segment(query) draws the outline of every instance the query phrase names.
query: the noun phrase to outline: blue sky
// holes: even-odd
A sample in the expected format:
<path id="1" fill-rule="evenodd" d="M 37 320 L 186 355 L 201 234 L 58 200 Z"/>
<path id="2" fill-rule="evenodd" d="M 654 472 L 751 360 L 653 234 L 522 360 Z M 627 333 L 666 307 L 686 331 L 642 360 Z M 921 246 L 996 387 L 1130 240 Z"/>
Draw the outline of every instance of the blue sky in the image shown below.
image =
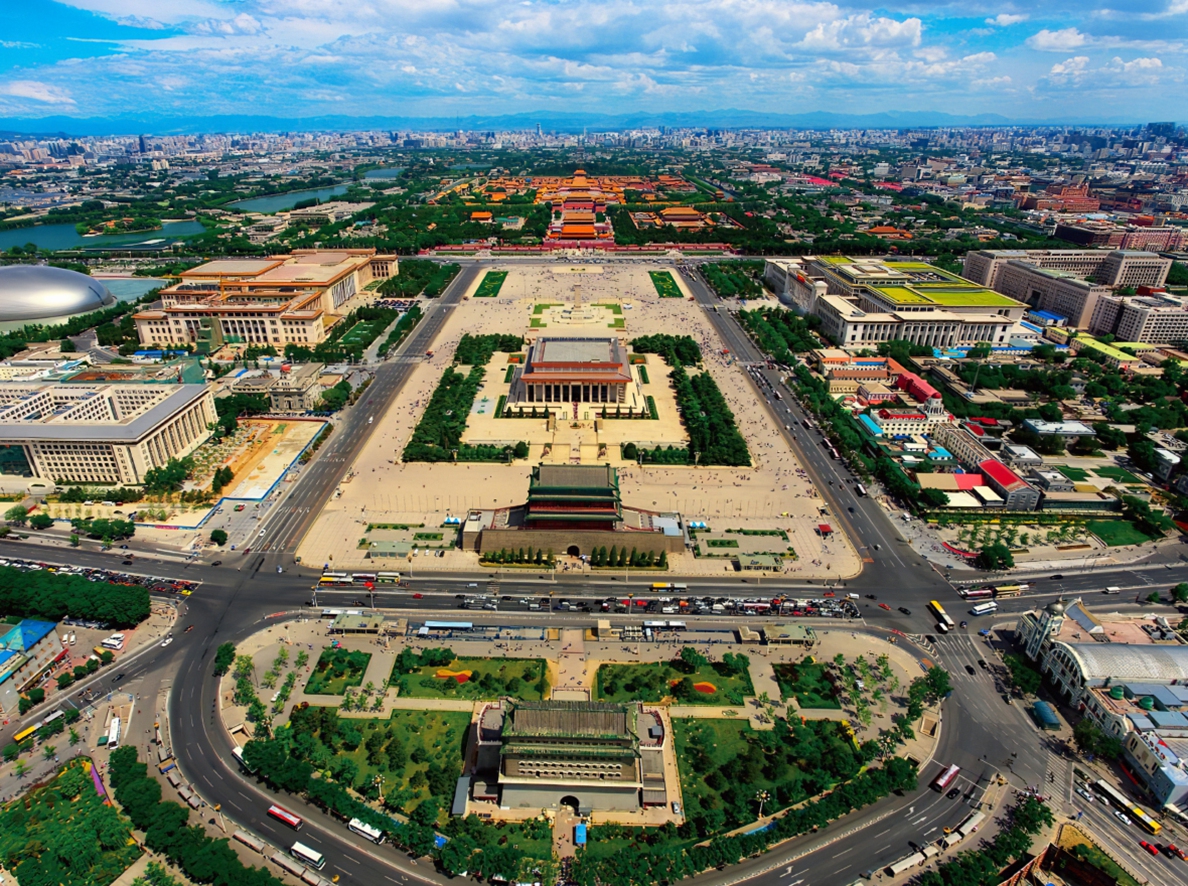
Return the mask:
<path id="1" fill-rule="evenodd" d="M 908 2 L 892 9 L 861 3 L 802 0 L 0 0 L 0 117 L 255 114 L 297 117 L 327 114 L 424 116 L 513 113 L 541 109 L 610 112 L 743 108 L 788 113 L 822 110 L 865 114 L 885 110 L 932 110 L 958 114 L 995 113 L 1022 120 L 1080 117 L 1186 120 L 1184 84 L 1188 36 L 1188 0 L 1049 0 L 989 2 Z"/>

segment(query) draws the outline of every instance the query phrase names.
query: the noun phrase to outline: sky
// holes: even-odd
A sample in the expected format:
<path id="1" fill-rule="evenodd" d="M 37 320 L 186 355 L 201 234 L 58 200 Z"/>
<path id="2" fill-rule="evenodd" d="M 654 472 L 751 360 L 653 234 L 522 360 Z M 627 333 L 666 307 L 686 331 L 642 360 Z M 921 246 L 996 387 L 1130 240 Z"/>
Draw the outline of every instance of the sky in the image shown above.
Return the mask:
<path id="1" fill-rule="evenodd" d="M 961 115 L 992 113 L 1023 121 L 1090 119 L 1133 121 L 1185 119 L 1185 68 L 1188 64 L 1188 0 L 1004 0 L 1000 2 L 911 0 L 893 9 L 861 2 L 802 0 L 0 0 L 0 117 L 257 114 L 290 118 L 323 115 L 435 116 L 508 114 L 544 110 L 606 114 L 739 108 L 781 113 L 935 111 Z"/>

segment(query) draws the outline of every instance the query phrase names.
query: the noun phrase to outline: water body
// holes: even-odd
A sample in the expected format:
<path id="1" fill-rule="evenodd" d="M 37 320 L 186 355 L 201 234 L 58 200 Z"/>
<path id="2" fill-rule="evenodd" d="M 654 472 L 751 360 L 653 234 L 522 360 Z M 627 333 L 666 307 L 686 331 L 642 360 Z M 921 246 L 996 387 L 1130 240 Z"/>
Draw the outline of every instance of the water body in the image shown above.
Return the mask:
<path id="1" fill-rule="evenodd" d="M 364 174 L 364 180 L 385 180 L 398 178 L 400 174 L 404 171 L 404 167 L 387 167 L 383 168 L 370 170 Z"/>
<path id="2" fill-rule="evenodd" d="M 273 195 L 244 199 L 227 204 L 229 208 L 239 209 L 244 211 L 271 214 L 292 209 L 298 202 L 314 198 L 321 200 L 344 194 L 347 190 L 347 186 L 336 186 L 323 188 L 292 191 Z"/>
<path id="3" fill-rule="evenodd" d="M 73 224 L 54 224 L 0 231 L 0 251 L 32 243 L 41 249 L 62 250 L 77 248 L 94 249 L 118 247 L 135 247 L 182 239 L 202 233 L 204 229 L 198 221 L 167 222 L 158 230 L 138 233 L 106 234 L 94 237 L 81 237 Z"/>

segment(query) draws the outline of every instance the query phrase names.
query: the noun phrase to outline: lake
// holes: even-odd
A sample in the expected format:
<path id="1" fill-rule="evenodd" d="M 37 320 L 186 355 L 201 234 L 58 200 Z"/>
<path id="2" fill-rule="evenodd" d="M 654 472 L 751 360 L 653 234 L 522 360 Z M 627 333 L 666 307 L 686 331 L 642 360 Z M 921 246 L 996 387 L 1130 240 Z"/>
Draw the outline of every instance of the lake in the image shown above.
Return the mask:
<path id="1" fill-rule="evenodd" d="M 292 209 L 298 202 L 315 198 L 321 201 L 331 197 L 342 195 L 347 191 L 347 186 L 336 186 L 323 188 L 292 191 L 283 193 L 241 200 L 227 204 L 228 208 L 232 208 L 250 212 L 269 214 Z"/>
<path id="2" fill-rule="evenodd" d="M 398 178 L 400 174 L 404 171 L 404 167 L 387 167 L 383 168 L 370 170 L 364 174 L 364 180 L 385 180 Z"/>
<path id="3" fill-rule="evenodd" d="M 0 231 L 0 251 L 5 251 L 13 246 L 23 246 L 28 243 L 34 243 L 39 249 L 58 250 L 77 248 L 95 249 L 109 247 L 134 247 L 158 240 L 168 241 L 180 239 L 202 233 L 204 229 L 198 221 L 166 222 L 160 230 L 131 234 L 107 234 L 94 237 L 81 237 L 73 224 L 54 224 Z"/>

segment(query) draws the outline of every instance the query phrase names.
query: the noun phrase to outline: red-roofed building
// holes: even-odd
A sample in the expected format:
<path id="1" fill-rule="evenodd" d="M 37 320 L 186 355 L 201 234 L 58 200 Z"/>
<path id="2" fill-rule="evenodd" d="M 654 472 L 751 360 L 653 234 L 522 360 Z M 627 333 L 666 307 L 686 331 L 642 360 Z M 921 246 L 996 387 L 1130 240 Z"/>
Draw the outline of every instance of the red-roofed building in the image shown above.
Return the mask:
<path id="1" fill-rule="evenodd" d="M 899 389 L 906 392 L 918 402 L 922 403 L 927 400 L 935 398 L 941 398 L 941 394 L 936 389 L 914 373 L 904 372 L 898 378 L 896 384 Z"/>
<path id="2" fill-rule="evenodd" d="M 885 435 L 891 436 L 898 435 L 910 435 L 926 433 L 931 423 L 930 418 L 922 412 L 914 411 L 901 411 L 886 409 L 880 409 L 874 414 L 873 418 Z"/>
<path id="3" fill-rule="evenodd" d="M 1005 509 L 1019 511 L 1034 511 L 1039 504 L 1039 492 L 1004 464 L 996 459 L 987 459 L 979 464 L 979 468 L 988 485 L 1003 498 Z"/>

